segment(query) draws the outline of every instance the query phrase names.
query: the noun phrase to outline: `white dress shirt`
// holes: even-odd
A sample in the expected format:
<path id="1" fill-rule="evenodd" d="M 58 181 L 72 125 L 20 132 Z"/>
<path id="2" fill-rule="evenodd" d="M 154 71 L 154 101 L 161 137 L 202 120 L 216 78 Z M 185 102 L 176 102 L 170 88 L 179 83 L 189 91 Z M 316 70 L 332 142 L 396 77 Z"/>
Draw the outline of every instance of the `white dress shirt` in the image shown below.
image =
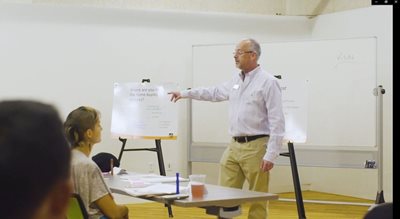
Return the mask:
<path id="1" fill-rule="evenodd" d="M 285 123 L 282 105 L 282 99 L 281 90 L 277 79 L 272 75 L 268 73 L 259 66 L 252 71 L 246 74 L 243 82 L 241 72 L 229 81 L 217 86 L 204 88 L 197 88 L 189 90 L 181 91 L 181 96 L 199 100 L 213 101 L 214 102 L 229 100 L 229 134 L 232 136 L 248 136 L 265 134 L 270 135 L 268 143 L 267 152 L 263 159 L 269 161 L 273 162 L 279 155 L 285 130 Z"/>

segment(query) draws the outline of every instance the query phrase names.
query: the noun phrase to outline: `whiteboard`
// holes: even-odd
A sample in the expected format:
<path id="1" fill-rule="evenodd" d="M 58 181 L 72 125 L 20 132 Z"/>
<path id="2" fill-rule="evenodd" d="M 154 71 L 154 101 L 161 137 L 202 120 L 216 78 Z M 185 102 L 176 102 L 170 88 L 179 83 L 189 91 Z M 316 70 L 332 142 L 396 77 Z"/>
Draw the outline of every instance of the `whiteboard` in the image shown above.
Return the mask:
<path id="1" fill-rule="evenodd" d="M 363 38 L 287 42 L 261 43 L 262 52 L 259 62 L 261 66 L 273 75 L 281 75 L 283 79 L 287 79 L 307 81 L 307 139 L 304 145 L 321 148 L 328 147 L 374 147 L 376 143 L 376 98 L 372 92 L 376 85 L 376 38 Z M 234 59 L 232 53 L 236 47 L 233 43 L 223 45 L 205 45 L 193 46 L 193 87 L 208 86 L 228 80 L 239 71 L 235 67 Z M 228 143 L 232 137 L 228 135 L 228 107 L 226 102 L 214 103 L 193 100 L 191 109 L 192 123 L 192 140 L 194 144 L 207 142 L 213 144 Z"/>
<path id="2" fill-rule="evenodd" d="M 177 89 L 177 83 L 165 83 L 161 85 L 155 85 L 144 83 L 127 82 L 125 83 L 114 83 L 114 92 L 111 127 L 111 133 L 113 137 L 161 139 L 176 139 L 177 131 L 177 106 L 170 99 L 168 92 L 173 91 Z"/>
<path id="3" fill-rule="evenodd" d="M 281 75 L 283 79 L 308 80 L 308 87 L 307 140 L 305 145 L 322 146 L 375 146 L 376 130 L 376 99 L 372 92 L 376 85 L 376 38 L 363 38 L 361 39 L 352 39 L 330 40 L 266 43 L 261 44 L 262 53 L 259 61 L 260 65 L 273 75 Z M 193 46 L 193 87 L 208 86 L 230 79 L 232 75 L 237 73 L 232 53 L 236 45 Z M 225 143 L 230 141 L 228 130 L 227 103 L 211 103 L 199 101 L 193 101 L 192 110 L 192 117 L 193 142 L 206 142 Z"/>

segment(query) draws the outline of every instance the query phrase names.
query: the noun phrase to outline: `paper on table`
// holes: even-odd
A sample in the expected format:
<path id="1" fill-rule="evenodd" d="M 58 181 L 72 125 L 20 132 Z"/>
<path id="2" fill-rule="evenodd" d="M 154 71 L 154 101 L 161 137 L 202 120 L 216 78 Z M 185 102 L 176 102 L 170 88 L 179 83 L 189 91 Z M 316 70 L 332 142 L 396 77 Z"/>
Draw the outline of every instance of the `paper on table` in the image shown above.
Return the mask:
<path id="1" fill-rule="evenodd" d="M 152 174 L 148 174 L 146 175 L 129 175 L 121 176 L 121 179 L 125 179 L 131 181 L 141 181 L 149 183 L 163 183 L 172 182 L 176 182 L 176 177 L 171 177 L 163 176 Z M 179 176 L 179 181 L 182 182 L 188 181 L 190 180 L 180 177 Z"/>
<path id="2" fill-rule="evenodd" d="M 154 185 L 154 183 L 145 182 L 140 180 L 129 180 L 130 185 L 126 187 L 129 188 L 141 188 L 146 187 L 152 185 Z"/>
<path id="3" fill-rule="evenodd" d="M 142 180 L 146 182 L 157 183 L 163 183 L 172 182 L 176 182 L 176 177 L 162 177 L 160 178 L 142 178 Z M 179 177 L 179 181 L 181 182 L 186 181 L 188 181 L 188 179 L 186 179 Z"/>
<path id="4" fill-rule="evenodd" d="M 113 170 L 114 174 L 120 175 L 123 174 L 127 174 L 127 171 L 124 169 L 117 167 L 113 167 Z"/>
<path id="5" fill-rule="evenodd" d="M 155 195 L 170 194 L 175 194 L 176 190 L 175 185 L 170 184 L 166 184 L 158 183 L 160 184 L 155 184 L 147 186 L 148 187 L 138 188 L 125 188 L 125 191 L 129 194 L 133 196 Z"/>

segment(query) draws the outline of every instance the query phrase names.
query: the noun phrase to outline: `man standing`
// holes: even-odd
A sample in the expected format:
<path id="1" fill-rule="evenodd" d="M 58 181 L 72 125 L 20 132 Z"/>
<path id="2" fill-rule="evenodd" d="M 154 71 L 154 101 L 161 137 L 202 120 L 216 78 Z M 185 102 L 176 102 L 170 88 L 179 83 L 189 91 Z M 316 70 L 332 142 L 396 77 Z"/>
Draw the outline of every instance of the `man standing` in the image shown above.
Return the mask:
<path id="1" fill-rule="evenodd" d="M 225 151 L 220 162 L 220 168 L 219 181 L 220 185 L 237 188 L 242 188 L 245 180 L 248 181 L 250 190 L 262 192 L 268 192 L 269 176 L 269 171 L 274 167 L 274 161 L 279 155 L 285 130 L 285 124 L 282 106 L 281 90 L 277 79 L 272 75 L 263 70 L 259 65 L 258 60 L 261 54 L 260 44 L 253 39 L 245 39 L 238 44 L 234 53 L 234 57 L 237 68 L 241 70 L 239 74 L 234 76 L 231 80 L 217 86 L 206 88 L 200 88 L 176 92 L 170 92 L 171 96 L 171 101 L 175 102 L 182 98 L 187 98 L 217 102 L 229 100 L 229 131 L 232 137 L 231 142 Z M 255 202 L 251 204 L 248 217 L 250 219 L 258 219 L 267 218 L 267 202 Z"/>

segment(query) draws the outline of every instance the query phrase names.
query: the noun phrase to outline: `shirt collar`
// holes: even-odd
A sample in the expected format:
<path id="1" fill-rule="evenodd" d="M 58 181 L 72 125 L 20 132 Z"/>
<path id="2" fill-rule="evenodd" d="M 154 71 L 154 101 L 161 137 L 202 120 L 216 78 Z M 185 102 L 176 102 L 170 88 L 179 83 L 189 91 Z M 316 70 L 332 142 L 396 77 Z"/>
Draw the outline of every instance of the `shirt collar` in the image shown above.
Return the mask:
<path id="1" fill-rule="evenodd" d="M 246 79 L 248 77 L 252 78 L 260 69 L 261 68 L 259 64 L 258 66 L 251 71 L 245 74 Z M 239 77 L 242 77 L 242 72 L 239 72 Z"/>

